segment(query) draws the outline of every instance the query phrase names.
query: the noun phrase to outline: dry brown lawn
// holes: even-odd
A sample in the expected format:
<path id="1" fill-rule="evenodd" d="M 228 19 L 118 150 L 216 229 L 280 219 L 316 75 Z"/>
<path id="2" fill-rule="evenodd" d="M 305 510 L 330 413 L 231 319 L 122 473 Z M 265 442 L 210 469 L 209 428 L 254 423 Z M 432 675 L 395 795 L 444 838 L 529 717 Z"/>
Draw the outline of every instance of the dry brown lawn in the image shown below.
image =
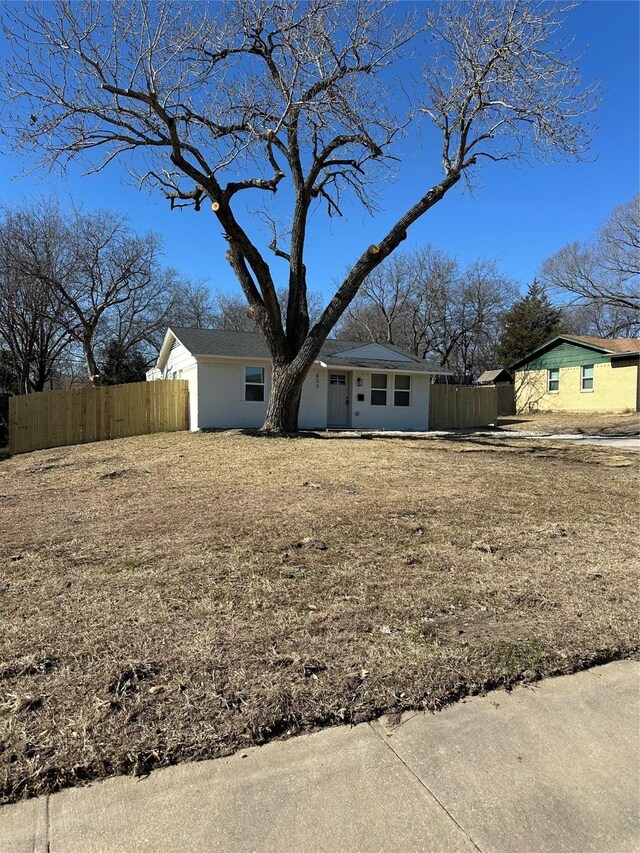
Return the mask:
<path id="1" fill-rule="evenodd" d="M 235 749 L 326 724 L 349 723 L 411 708 L 436 709 L 464 695 L 638 652 L 637 456 L 604 448 L 536 443 L 522 439 L 343 438 L 263 439 L 236 434 L 180 434 L 147 436 L 33 453 L 0 461 L 1 542 L 0 547 L 0 789 L 4 802 L 117 773 L 142 773 L 155 766 L 227 754 Z"/>
<path id="2" fill-rule="evenodd" d="M 632 436 L 640 433 L 640 413 L 601 413 L 538 412 L 499 419 L 502 429 L 554 434 L 615 435 Z"/>

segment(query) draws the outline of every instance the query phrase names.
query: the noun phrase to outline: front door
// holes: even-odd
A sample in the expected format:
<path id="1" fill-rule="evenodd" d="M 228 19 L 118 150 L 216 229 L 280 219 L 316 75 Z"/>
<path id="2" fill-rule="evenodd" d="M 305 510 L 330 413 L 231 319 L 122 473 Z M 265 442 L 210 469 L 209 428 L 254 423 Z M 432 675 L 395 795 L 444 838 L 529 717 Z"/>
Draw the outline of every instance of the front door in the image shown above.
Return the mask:
<path id="1" fill-rule="evenodd" d="M 328 400 L 327 425 L 330 427 L 348 427 L 350 423 L 349 412 L 349 389 L 348 374 L 342 373 L 329 373 Z"/>

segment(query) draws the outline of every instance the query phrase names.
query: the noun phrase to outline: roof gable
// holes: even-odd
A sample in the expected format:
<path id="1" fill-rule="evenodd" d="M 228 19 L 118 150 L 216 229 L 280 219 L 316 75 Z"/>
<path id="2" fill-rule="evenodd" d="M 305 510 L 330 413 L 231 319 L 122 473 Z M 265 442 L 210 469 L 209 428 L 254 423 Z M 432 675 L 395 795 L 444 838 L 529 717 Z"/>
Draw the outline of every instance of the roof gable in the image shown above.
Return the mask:
<path id="1" fill-rule="evenodd" d="M 368 344 L 363 344 L 336 352 L 331 353 L 332 359 L 343 358 L 360 361 L 371 360 L 379 361 L 384 360 L 390 360 L 395 362 L 404 361 L 410 362 L 418 359 L 397 349 L 376 343 L 370 343 Z"/>
<path id="2" fill-rule="evenodd" d="M 491 383 L 498 381 L 503 382 L 513 382 L 513 378 L 506 368 L 497 368 L 499 369 L 488 370 L 484 371 L 478 379 L 478 384 Z"/>

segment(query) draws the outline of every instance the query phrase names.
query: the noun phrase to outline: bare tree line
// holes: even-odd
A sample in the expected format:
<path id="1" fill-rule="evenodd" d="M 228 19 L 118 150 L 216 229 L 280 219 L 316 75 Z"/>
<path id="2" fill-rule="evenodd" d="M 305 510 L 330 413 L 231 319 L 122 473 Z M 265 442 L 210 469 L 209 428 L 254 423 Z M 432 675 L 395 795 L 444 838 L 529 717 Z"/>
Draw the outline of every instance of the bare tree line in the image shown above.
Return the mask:
<path id="1" fill-rule="evenodd" d="M 469 381 L 488 368 L 505 365 L 498 344 L 504 329 L 505 313 L 517 300 L 519 287 L 499 272 L 496 261 L 478 259 L 463 270 L 456 259 L 444 252 L 428 246 L 411 252 L 397 252 L 369 275 L 345 313 L 338 327 L 338 335 L 353 340 L 366 340 L 399 345 L 421 357 L 430 357 L 451 368 L 460 381 Z M 540 287 L 556 299 L 554 310 L 558 317 L 558 328 L 567 333 L 605 338 L 634 337 L 640 335 L 640 195 L 615 208 L 595 235 L 586 241 L 568 244 L 542 263 L 537 280 Z"/>
<path id="2" fill-rule="evenodd" d="M 357 297 L 346 311 L 338 331 L 339 336 L 354 340 L 369 340 L 394 344 L 414 353 L 422 358 L 434 358 L 440 365 L 452 368 L 459 379 L 469 381 L 494 363 L 495 346 L 500 333 L 503 313 L 517 297 L 518 287 L 499 272 L 495 261 L 480 259 L 462 268 L 456 259 L 444 252 L 428 246 L 411 252 L 398 252 L 373 272 L 364 282 Z"/>
<path id="3" fill-rule="evenodd" d="M 84 377 L 94 385 L 108 380 L 103 370 L 108 347 L 115 342 L 124 355 L 135 353 L 142 365 L 153 358 L 169 321 L 190 325 L 211 320 L 211 306 L 206 303 L 208 293 L 204 287 L 184 280 L 175 270 L 162 265 L 162 240 L 156 233 L 135 234 L 125 219 L 111 210 L 63 212 L 52 199 L 25 208 L 0 210 L 0 348 L 3 353 L 5 383 L 9 374 L 14 390 L 22 394 L 45 389 L 62 376 L 74 377 L 79 359 L 84 363 Z"/>
<path id="4" fill-rule="evenodd" d="M 256 332 L 258 327 L 243 296 L 210 289 L 206 282 L 192 282 L 162 262 L 163 245 L 159 234 L 137 235 L 124 217 L 111 210 L 63 211 L 53 198 L 20 209 L 0 208 L 0 383 L 18 393 L 28 393 L 82 379 L 93 384 L 115 381 L 106 369 L 113 352 L 137 367 L 136 379 L 144 379 L 144 369 L 154 362 L 168 326 L 214 328 Z M 310 292 L 308 301 L 311 316 L 319 316 L 322 299 Z M 280 289 L 277 297 L 286 305 L 286 289 Z"/>
<path id="5" fill-rule="evenodd" d="M 259 325 L 241 293 L 212 292 L 205 283 L 186 281 L 176 270 L 161 266 L 162 244 L 157 234 L 135 235 L 124 219 L 111 211 L 63 212 L 51 198 L 27 209 L 4 209 L 0 216 L 0 382 L 23 394 L 76 378 L 79 373 L 94 384 L 114 380 L 106 367 L 113 352 L 129 362 L 137 379 L 153 361 L 168 325 L 258 331 Z M 336 336 L 349 340 L 391 343 L 451 368 L 459 381 L 473 381 L 486 369 L 497 366 L 501 357 L 497 349 L 504 327 L 505 314 L 518 298 L 518 286 L 499 271 L 496 261 L 481 258 L 463 268 L 452 255 L 428 246 L 392 255 L 367 277 L 336 329 Z M 581 298 L 562 307 L 562 324 L 566 332 L 606 337 L 639 334 L 640 316 L 625 302 L 634 298 L 632 240 L 624 260 L 617 244 L 608 259 L 605 254 L 606 243 L 598 238 L 599 264 L 624 270 L 625 297 L 598 289 L 576 291 L 569 276 L 578 250 L 575 245 L 562 249 L 541 266 L 555 294 Z M 323 313 L 322 297 L 310 291 L 306 296 L 311 322 Z M 289 294 L 285 288 L 276 291 L 279 304 L 284 312 Z M 612 218 L 619 223 L 625 210 L 617 208 Z M 612 241 L 608 222 L 606 235 Z"/>

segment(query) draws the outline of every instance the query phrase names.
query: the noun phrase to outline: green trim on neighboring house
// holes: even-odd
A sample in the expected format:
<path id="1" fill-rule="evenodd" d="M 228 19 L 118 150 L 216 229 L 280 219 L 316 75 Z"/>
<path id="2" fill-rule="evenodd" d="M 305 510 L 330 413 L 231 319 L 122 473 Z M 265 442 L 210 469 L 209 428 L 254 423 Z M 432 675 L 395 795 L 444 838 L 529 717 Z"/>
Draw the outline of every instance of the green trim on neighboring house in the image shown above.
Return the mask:
<path id="1" fill-rule="evenodd" d="M 594 358 L 601 355 L 600 362 L 606 362 L 611 355 L 618 354 L 609 348 L 590 341 L 582 340 L 566 335 L 558 335 L 510 364 L 505 368 L 510 371 L 536 369 L 532 365 L 546 355 L 562 347 L 573 348 L 579 352 L 593 353 Z M 550 367 L 565 366 L 573 366 L 566 363 L 559 365 L 554 362 Z M 594 360 L 585 363 L 600 363 Z"/>
<path id="2" fill-rule="evenodd" d="M 533 355 L 530 360 L 521 362 L 518 366 L 517 371 L 548 369 L 581 366 L 610 362 L 612 353 L 600 353 L 582 346 L 562 342 L 545 352 L 538 355 Z"/>

